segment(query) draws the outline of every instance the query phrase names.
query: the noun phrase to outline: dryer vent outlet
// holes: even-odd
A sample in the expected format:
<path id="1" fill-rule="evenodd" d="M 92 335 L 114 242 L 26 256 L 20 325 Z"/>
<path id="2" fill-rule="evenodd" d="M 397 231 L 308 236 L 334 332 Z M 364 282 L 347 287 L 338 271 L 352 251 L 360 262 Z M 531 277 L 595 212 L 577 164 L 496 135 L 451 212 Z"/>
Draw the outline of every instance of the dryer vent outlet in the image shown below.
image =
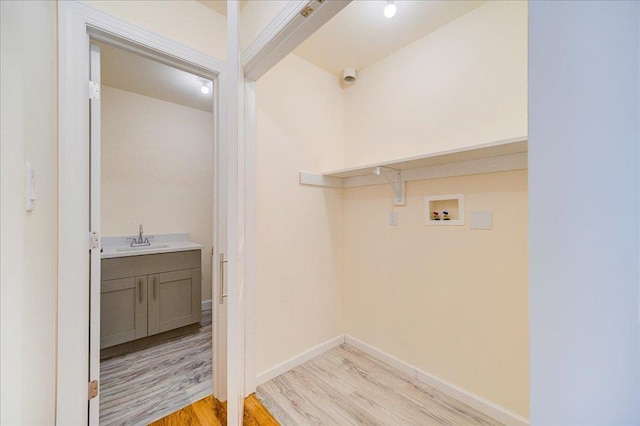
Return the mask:
<path id="1" fill-rule="evenodd" d="M 352 84 L 356 81 L 357 77 L 357 71 L 353 68 L 345 68 L 343 72 L 343 81 L 348 84 Z"/>

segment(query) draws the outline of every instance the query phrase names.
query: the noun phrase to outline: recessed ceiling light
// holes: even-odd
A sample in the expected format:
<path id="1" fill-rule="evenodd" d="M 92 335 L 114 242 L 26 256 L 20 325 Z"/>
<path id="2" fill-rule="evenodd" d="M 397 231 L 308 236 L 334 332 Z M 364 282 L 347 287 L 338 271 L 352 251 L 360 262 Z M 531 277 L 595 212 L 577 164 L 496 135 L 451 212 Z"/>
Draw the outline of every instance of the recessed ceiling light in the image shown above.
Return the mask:
<path id="1" fill-rule="evenodd" d="M 394 0 L 388 0 L 386 5 L 384 9 L 384 14 L 386 18 L 391 18 L 395 16 L 397 9 Z"/>

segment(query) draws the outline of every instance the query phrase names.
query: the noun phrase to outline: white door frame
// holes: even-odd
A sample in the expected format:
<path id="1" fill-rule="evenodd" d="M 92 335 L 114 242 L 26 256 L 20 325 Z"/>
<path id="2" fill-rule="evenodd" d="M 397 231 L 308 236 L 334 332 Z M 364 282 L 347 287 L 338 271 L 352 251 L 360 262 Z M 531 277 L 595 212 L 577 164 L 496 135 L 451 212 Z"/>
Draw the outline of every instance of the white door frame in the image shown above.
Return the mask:
<path id="1" fill-rule="evenodd" d="M 88 419 L 89 345 L 89 161 L 89 44 L 90 38 L 116 45 L 162 62 L 213 79 L 219 95 L 214 109 L 214 117 L 220 112 L 220 105 L 224 105 L 225 92 L 217 78 L 225 72 L 225 62 L 204 54 L 174 41 L 142 29 L 83 3 L 70 1 L 58 3 L 59 89 L 58 218 L 57 377 L 56 423 L 61 425 L 86 423 Z M 220 144 L 223 120 L 219 120 L 216 132 L 214 153 Z M 220 377 L 220 359 L 214 351 L 214 381 Z M 213 285 L 214 301 L 219 295 L 219 285 Z M 218 262 L 214 262 L 214 281 L 218 276 Z M 217 330 L 213 336 L 218 344 L 221 333 Z M 222 388 L 216 384 L 213 394 L 218 395 Z M 215 315 L 217 304 L 211 304 Z M 214 188 L 218 188 L 218 182 L 214 182 Z M 215 349 L 225 349 L 219 345 Z"/>

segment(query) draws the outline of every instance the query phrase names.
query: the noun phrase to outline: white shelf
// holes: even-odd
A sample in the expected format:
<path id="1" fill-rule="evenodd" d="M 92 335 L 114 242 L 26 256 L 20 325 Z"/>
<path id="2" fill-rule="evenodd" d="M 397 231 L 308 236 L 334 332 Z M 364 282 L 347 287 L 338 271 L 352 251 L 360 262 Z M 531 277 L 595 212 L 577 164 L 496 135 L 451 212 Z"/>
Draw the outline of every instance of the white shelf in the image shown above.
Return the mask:
<path id="1" fill-rule="evenodd" d="M 515 138 L 453 150 L 446 151 L 356 167 L 317 173 L 300 172 L 300 184 L 305 185 L 342 188 L 384 184 L 390 180 L 383 175 L 375 175 L 374 171 L 380 166 L 384 170 L 401 171 L 402 182 L 447 177 L 459 176 L 515 170 L 527 169 L 527 162 L 528 136 L 524 136 Z"/>

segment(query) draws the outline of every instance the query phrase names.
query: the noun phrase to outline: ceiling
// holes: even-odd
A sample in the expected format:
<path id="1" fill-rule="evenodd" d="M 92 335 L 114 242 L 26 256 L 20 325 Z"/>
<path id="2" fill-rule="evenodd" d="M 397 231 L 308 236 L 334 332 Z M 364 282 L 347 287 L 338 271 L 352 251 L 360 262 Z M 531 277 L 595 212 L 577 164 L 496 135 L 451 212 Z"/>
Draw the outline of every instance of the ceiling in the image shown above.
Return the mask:
<path id="1" fill-rule="evenodd" d="M 297 48 L 295 53 L 312 63 L 336 75 L 341 75 L 344 68 L 351 67 L 361 70 L 448 23 L 481 5 L 485 1 L 456 1 L 396 0 L 397 14 L 391 19 L 384 18 L 383 11 L 386 0 L 354 0 L 337 15 Z M 105 44 L 100 44 L 102 81 L 105 85 L 210 112 L 212 111 L 212 94 L 203 95 L 200 90 L 202 85 L 197 76 Z M 201 3 L 220 13 L 226 14 L 226 0 L 202 0 Z M 241 7 L 245 6 L 248 0 L 242 0 Z"/>
<path id="2" fill-rule="evenodd" d="M 341 75 L 345 67 L 353 67 L 360 70 L 399 50 L 404 47 L 485 3 L 485 1 L 454 1 L 396 0 L 397 12 L 393 18 L 386 19 L 383 13 L 386 0 L 354 0 L 338 14 L 298 47 L 295 51 L 297 55 L 334 74 Z"/>
<path id="3" fill-rule="evenodd" d="M 206 6 L 220 14 L 226 16 L 227 13 L 226 0 L 196 0 L 200 3 Z M 240 0 L 240 11 L 245 6 L 248 0 Z M 262 0 L 260 1 L 266 1 Z"/>
<path id="4" fill-rule="evenodd" d="M 201 93 L 202 84 L 197 76 L 161 63 L 151 60 L 109 45 L 98 43 L 101 50 L 101 83 L 105 85 L 205 111 L 211 112 L 213 107 L 212 90 L 207 96 Z"/>

